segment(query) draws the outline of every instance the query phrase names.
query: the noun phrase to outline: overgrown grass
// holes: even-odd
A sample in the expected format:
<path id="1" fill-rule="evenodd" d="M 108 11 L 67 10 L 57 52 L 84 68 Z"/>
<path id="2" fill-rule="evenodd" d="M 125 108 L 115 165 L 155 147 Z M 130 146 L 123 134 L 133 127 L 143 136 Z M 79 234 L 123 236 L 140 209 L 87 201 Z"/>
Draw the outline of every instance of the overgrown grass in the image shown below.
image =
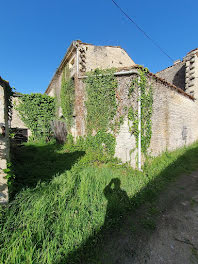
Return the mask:
<path id="1" fill-rule="evenodd" d="M 115 160 L 110 160 L 99 153 L 77 151 L 69 153 L 67 147 L 60 148 L 53 144 L 38 144 L 34 145 L 28 144 L 15 152 L 15 167 L 16 181 L 12 201 L 7 208 L 0 212 L 1 219 L 0 224 L 0 260 L 2 264 L 35 263 L 51 263 L 55 264 L 64 263 L 98 263 L 94 257 L 94 250 L 98 242 L 103 240 L 103 232 L 108 232 L 109 228 L 117 225 L 122 218 L 129 210 L 133 210 L 146 201 L 155 199 L 160 191 L 166 186 L 169 181 L 174 180 L 176 176 L 184 172 L 187 173 L 198 168 L 198 143 L 190 147 L 181 149 L 171 153 L 165 153 L 160 157 L 153 159 L 145 168 L 144 173 L 137 172 L 127 165 L 118 165 Z"/>

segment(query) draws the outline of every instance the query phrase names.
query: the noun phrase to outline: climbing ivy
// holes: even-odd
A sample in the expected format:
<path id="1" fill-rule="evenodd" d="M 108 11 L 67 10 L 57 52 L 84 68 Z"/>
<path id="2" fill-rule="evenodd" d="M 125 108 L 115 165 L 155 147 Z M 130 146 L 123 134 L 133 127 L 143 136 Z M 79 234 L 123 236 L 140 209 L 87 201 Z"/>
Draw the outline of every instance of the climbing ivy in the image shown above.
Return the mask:
<path id="1" fill-rule="evenodd" d="M 8 81 L 4 80 L 0 77 L 0 80 L 2 80 L 5 86 L 4 93 L 5 93 L 4 96 L 5 103 L 7 110 L 8 116 L 8 120 L 11 120 L 12 116 L 12 108 L 13 110 L 12 97 L 14 93 L 15 89 L 15 88 L 10 86 Z"/>
<path id="2" fill-rule="evenodd" d="M 117 106 L 115 93 L 117 86 L 117 81 L 114 75 L 115 69 L 107 69 L 105 70 L 97 69 L 87 74 L 87 77 L 85 81 L 86 85 L 87 98 L 86 102 L 87 116 L 86 120 L 87 124 L 87 129 L 88 133 L 93 133 L 93 131 L 97 132 L 98 131 L 108 131 L 110 126 L 113 122 L 114 117 L 116 113 Z"/>
<path id="3" fill-rule="evenodd" d="M 149 148 L 152 132 L 152 124 L 151 119 L 152 115 L 153 95 L 151 84 L 150 86 L 147 81 L 147 76 L 148 70 L 144 68 L 140 69 L 139 68 L 138 74 L 139 72 L 139 77 L 138 77 L 132 81 L 129 91 L 129 97 L 132 97 L 131 96 L 135 89 L 136 89 L 140 88 L 141 92 L 141 98 L 137 98 L 141 100 L 141 140 L 142 152 L 147 155 L 148 146 Z M 138 147 L 138 133 L 139 135 L 138 126 L 138 110 L 135 109 L 131 106 L 128 111 L 128 118 L 131 122 L 132 120 L 132 125 L 130 127 L 130 132 L 133 132 L 136 139 L 136 147 Z"/>
<path id="4" fill-rule="evenodd" d="M 62 109 L 63 115 L 65 118 L 68 130 L 69 129 L 70 129 L 72 125 L 73 117 L 74 106 L 75 96 L 75 92 L 74 81 L 71 77 L 70 79 L 70 72 L 68 66 L 66 66 L 63 71 L 61 86 L 61 91 L 60 96 L 61 100 L 61 104 L 60 104 Z"/>
<path id="5" fill-rule="evenodd" d="M 67 141 L 65 145 L 65 148 L 70 151 L 74 151 L 78 150 L 83 151 L 81 150 L 88 152 L 105 154 L 106 156 L 113 157 L 115 152 L 115 146 L 116 140 L 114 136 L 110 133 L 109 133 L 102 131 L 98 131 L 96 135 L 92 136 L 93 135 L 88 135 L 85 137 L 81 137 L 83 136 L 78 137 L 75 142 L 71 134 L 67 136 Z"/>
<path id="6" fill-rule="evenodd" d="M 19 98 L 19 104 L 15 107 L 16 109 L 19 113 L 22 120 L 31 131 L 32 133 L 33 139 L 41 138 L 43 137 L 47 139 L 49 139 L 52 133 L 51 128 L 51 120 L 54 118 L 55 114 L 55 103 L 54 98 L 51 97 L 45 94 L 35 93 L 31 93 L 33 94 L 25 94 L 20 97 Z"/>
<path id="7" fill-rule="evenodd" d="M 15 177 L 13 165 L 10 161 L 8 162 L 7 163 L 7 168 L 5 169 L 3 169 L 3 171 L 6 175 L 5 176 L 6 181 L 7 179 L 7 183 L 9 190 L 10 193 L 13 189 L 13 185 L 16 175 Z"/>
<path id="8" fill-rule="evenodd" d="M 117 82 L 114 76 L 115 69 L 111 69 L 105 70 L 95 69 L 97 70 L 87 73 L 85 81 L 86 91 L 86 95 L 87 99 L 85 103 L 87 112 L 86 123 L 87 137 L 77 137 L 75 144 L 72 137 L 69 133 L 67 138 L 66 147 L 68 149 L 73 150 L 77 149 L 87 151 L 91 153 L 99 153 L 109 157 L 113 157 L 115 150 L 115 137 L 110 132 L 113 122 L 116 126 L 114 119 L 116 112 L 117 106 L 115 93 L 117 86 Z M 71 83 L 69 83 L 69 79 L 64 77 L 65 75 L 63 73 L 62 86 L 62 95 L 61 102 L 64 100 L 65 94 L 63 90 L 68 91 L 68 85 L 70 88 L 70 94 L 67 99 L 67 106 L 70 110 L 73 109 L 74 100 L 74 95 Z M 67 123 L 72 116 L 73 110 L 71 112 L 67 111 Z M 66 101 L 64 101 L 65 105 L 66 107 Z M 63 110 L 62 103 L 61 105 Z"/>

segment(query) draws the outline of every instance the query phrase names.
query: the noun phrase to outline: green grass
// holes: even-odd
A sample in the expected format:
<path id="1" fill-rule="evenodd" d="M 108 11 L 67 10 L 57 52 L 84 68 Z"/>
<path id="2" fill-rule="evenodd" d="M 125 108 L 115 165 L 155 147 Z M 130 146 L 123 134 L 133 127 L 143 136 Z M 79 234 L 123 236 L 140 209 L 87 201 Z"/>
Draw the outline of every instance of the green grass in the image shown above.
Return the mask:
<path id="1" fill-rule="evenodd" d="M 0 263 L 4 264 L 41 263 L 55 264 L 90 263 L 100 263 L 94 258 L 96 245 L 103 242 L 103 234 L 112 230 L 111 228 L 119 225 L 123 218 L 129 211 L 135 209 L 146 201 L 152 201 L 156 199 L 160 191 L 167 186 L 168 182 L 174 180 L 176 176 L 182 173 L 189 173 L 198 167 L 198 144 L 169 153 L 165 153 L 161 156 L 154 159 L 145 166 L 144 173 L 137 172 L 127 165 L 118 165 L 115 160 L 110 160 L 99 153 L 85 152 L 79 150 L 69 153 L 67 149 L 53 144 L 28 144 L 14 151 L 13 163 L 16 177 L 12 190 L 12 200 L 8 207 L 0 211 Z M 154 228 L 153 222 L 144 222 L 145 228 Z M 155 214 L 155 209 L 150 213 Z"/>

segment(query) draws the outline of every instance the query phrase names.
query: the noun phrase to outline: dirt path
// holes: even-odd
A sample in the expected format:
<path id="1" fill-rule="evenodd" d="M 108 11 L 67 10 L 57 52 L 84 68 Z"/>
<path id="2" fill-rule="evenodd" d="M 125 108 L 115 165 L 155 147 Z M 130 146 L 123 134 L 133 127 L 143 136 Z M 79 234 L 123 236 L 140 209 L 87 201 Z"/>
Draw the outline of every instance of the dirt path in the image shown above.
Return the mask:
<path id="1" fill-rule="evenodd" d="M 162 192 L 157 202 L 147 204 L 137 212 L 129 216 L 123 223 L 119 230 L 112 232 L 112 235 L 107 237 L 106 242 L 99 254 L 100 254 L 99 259 L 102 264 L 141 264 L 145 263 L 150 264 L 191 264 L 198 263 L 198 170 L 190 175 L 183 175 L 177 178 L 178 179 L 170 184 L 166 191 Z"/>

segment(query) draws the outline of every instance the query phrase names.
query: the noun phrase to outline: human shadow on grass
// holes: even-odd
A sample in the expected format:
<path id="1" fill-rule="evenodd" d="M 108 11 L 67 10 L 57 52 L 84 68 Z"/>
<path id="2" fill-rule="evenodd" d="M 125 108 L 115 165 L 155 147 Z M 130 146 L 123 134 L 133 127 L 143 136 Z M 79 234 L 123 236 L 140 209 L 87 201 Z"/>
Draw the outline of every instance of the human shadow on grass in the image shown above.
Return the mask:
<path id="1" fill-rule="evenodd" d="M 120 228 L 124 225 L 126 219 L 129 214 L 133 213 L 134 216 L 137 208 L 138 208 L 146 202 L 151 202 L 156 201 L 159 196 L 160 192 L 166 188 L 170 182 L 175 180 L 177 176 L 183 173 L 188 173 L 198 168 L 198 148 L 187 150 L 187 151 L 176 160 L 170 164 L 162 171 L 151 181 L 135 195 L 131 198 L 128 197 L 126 192 L 120 188 L 121 181 L 116 178 L 112 180 L 105 188 L 103 192 L 108 202 L 104 224 L 100 229 L 100 231 L 97 231 L 91 236 L 78 248 L 73 250 L 66 256 L 61 259 L 57 264 L 79 264 L 110 263 L 123 263 L 122 260 L 119 262 L 101 262 L 101 259 L 103 259 L 105 244 L 109 238 L 112 233 L 115 229 Z M 112 248 L 115 254 L 117 254 L 116 249 Z M 138 233 L 137 235 L 137 241 L 138 239 Z"/>
<path id="2" fill-rule="evenodd" d="M 70 170 L 73 164 L 81 157 L 86 153 L 83 151 L 77 151 L 70 153 L 58 153 L 57 150 L 62 146 L 55 144 L 49 144 L 47 145 L 36 146 L 32 145 L 24 145 L 12 148 L 11 154 L 12 152 L 11 158 L 13 170 L 15 175 L 15 179 L 12 186 L 12 190 L 10 196 L 11 200 L 22 188 L 29 187 L 35 187 L 38 182 L 49 181 L 57 174 L 60 174 L 67 170 Z"/>
<path id="3" fill-rule="evenodd" d="M 103 193 L 108 202 L 106 212 L 104 224 L 105 227 L 108 223 L 109 219 L 113 219 L 115 216 L 119 218 L 123 216 L 124 210 L 130 206 L 130 200 L 126 192 L 120 188 L 121 182 L 119 178 L 115 178 L 110 181 L 110 182 L 104 189 Z"/>

